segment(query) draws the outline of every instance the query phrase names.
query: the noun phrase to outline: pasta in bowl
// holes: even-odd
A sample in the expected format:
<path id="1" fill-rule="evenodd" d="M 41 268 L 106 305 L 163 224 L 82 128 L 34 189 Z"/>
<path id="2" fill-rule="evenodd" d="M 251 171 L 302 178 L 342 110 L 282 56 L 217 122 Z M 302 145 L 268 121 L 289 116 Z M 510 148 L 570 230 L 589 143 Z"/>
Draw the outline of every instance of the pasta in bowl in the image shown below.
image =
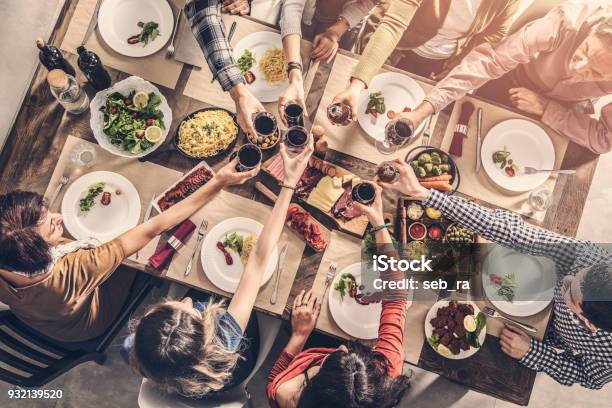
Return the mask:
<path id="1" fill-rule="evenodd" d="M 225 109 L 219 108 L 205 108 L 192 113 L 183 119 L 179 125 L 175 136 L 174 143 L 177 150 L 188 157 L 198 159 L 211 158 L 226 152 L 232 147 L 236 140 L 239 132 L 239 128 L 235 120 L 235 115 Z"/>

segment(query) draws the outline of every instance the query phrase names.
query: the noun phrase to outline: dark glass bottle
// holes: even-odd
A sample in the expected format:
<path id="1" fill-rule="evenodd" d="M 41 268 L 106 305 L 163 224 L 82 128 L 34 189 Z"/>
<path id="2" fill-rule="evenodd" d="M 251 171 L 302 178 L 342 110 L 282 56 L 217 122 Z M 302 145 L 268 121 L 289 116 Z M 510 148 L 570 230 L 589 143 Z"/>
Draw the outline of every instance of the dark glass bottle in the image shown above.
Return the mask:
<path id="1" fill-rule="evenodd" d="M 77 51 L 79 56 L 77 62 L 78 66 L 83 73 L 94 88 L 98 90 L 106 89 L 110 86 L 111 82 L 110 76 L 104 67 L 98 55 L 82 46 L 78 46 Z"/>
<path id="2" fill-rule="evenodd" d="M 36 44 L 40 51 L 39 54 L 39 59 L 42 65 L 46 67 L 50 71 L 54 69 L 60 69 L 72 76 L 76 75 L 75 71 L 71 64 L 66 60 L 60 50 L 56 47 L 52 45 L 46 44 L 42 38 L 37 38 Z"/>

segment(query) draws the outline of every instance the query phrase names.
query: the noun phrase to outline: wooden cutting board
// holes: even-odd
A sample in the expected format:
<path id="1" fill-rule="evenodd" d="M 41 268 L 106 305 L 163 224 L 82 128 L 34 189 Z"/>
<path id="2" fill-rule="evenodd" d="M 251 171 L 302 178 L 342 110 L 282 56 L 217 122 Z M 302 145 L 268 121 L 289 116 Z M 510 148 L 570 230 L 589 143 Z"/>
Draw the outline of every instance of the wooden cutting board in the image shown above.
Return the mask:
<path id="1" fill-rule="evenodd" d="M 335 223 L 339 230 L 349 233 L 360 238 L 364 236 L 368 225 L 368 221 L 366 215 L 361 215 L 348 221 L 341 218 L 335 217 L 331 211 L 327 212 L 323 212 L 317 208 L 318 211 Z M 349 171 L 341 167 L 313 156 L 310 160 L 313 161 L 320 161 L 324 165 L 333 167 L 336 171 L 335 176 L 341 176 L 354 174 Z M 279 154 L 273 156 L 263 163 L 262 169 L 269 174 L 268 168 L 278 155 Z M 312 207 L 305 202 L 305 200 L 299 200 L 307 207 Z"/>

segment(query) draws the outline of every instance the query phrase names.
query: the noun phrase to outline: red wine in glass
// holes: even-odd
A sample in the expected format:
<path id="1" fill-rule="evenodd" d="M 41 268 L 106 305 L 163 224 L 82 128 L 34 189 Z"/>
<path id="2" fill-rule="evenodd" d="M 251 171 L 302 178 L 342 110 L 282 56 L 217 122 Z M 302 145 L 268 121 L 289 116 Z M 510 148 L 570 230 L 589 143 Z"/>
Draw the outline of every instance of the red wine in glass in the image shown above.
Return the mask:
<path id="1" fill-rule="evenodd" d="M 351 110 L 350 106 L 341 102 L 339 102 L 328 106 L 327 111 L 327 115 L 330 122 L 336 125 L 345 126 L 351 123 Z"/>
<path id="2" fill-rule="evenodd" d="M 253 124 L 259 138 L 265 138 L 270 136 L 277 132 L 278 128 L 277 121 L 274 115 L 266 111 L 262 111 L 255 114 L 253 120 Z"/>
<path id="3" fill-rule="evenodd" d="M 234 159 L 238 155 L 238 163 L 236 166 L 236 170 L 239 172 L 243 172 L 248 171 L 256 167 L 261 163 L 262 159 L 262 153 L 260 148 L 254 144 L 249 143 L 241 146 L 238 150 L 233 152 L 230 156 L 230 161 Z"/>
<path id="4" fill-rule="evenodd" d="M 375 199 L 375 194 L 376 194 L 374 186 L 370 183 L 363 182 L 358 184 L 353 187 L 351 194 L 352 199 L 355 201 L 365 205 L 369 205 L 373 203 Z"/>
<path id="5" fill-rule="evenodd" d="M 291 126 L 287 131 L 285 138 L 285 142 L 287 146 L 291 151 L 298 152 L 304 149 L 308 141 L 308 132 L 304 127 L 300 126 Z"/>
<path id="6" fill-rule="evenodd" d="M 408 119 L 397 119 L 389 122 L 388 123 L 385 128 L 385 137 L 383 141 L 377 140 L 376 143 L 376 147 L 381 154 L 391 154 L 395 152 L 403 145 L 410 141 L 415 136 L 414 126 Z"/>
<path id="7" fill-rule="evenodd" d="M 288 126 L 290 127 L 295 126 L 304 126 L 304 121 L 303 114 L 304 110 L 302 106 L 297 102 L 291 101 L 285 105 L 284 111 Z"/>

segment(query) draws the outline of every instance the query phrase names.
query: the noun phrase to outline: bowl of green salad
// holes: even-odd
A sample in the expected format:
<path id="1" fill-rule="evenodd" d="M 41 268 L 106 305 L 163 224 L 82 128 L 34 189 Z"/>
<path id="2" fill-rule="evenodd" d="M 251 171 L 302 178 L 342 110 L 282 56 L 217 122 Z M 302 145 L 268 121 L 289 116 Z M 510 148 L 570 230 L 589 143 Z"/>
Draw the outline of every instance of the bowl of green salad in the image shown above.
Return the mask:
<path id="1" fill-rule="evenodd" d="M 131 76 L 96 94 L 90 105 L 91 115 L 90 123 L 94 136 L 101 147 L 118 156 L 136 158 L 145 156 L 151 153 L 165 142 L 172 119 L 172 113 L 166 99 L 156 86 L 141 78 L 135 76 Z"/>

